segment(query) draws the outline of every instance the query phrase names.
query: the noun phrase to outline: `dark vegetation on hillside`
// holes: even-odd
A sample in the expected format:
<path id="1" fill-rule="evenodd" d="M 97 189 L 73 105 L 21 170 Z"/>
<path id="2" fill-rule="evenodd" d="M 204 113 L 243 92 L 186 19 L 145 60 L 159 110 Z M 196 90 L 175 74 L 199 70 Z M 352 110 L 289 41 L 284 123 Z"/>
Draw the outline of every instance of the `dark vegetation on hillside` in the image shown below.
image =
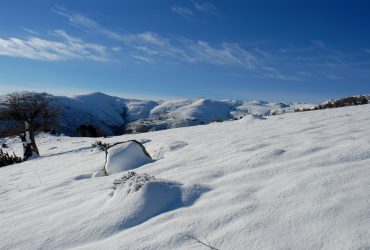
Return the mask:
<path id="1" fill-rule="evenodd" d="M 80 135 L 82 137 L 97 137 L 104 136 L 104 131 L 102 131 L 98 129 L 94 126 L 89 124 L 81 124 L 80 126 L 76 128 L 76 130 Z"/>
<path id="2" fill-rule="evenodd" d="M 348 106 L 352 106 L 368 104 L 370 96 L 355 96 L 351 97 L 347 97 L 335 100 L 331 100 L 319 105 L 318 105 L 311 109 L 308 108 L 304 109 L 295 109 L 294 112 L 299 112 L 317 110 L 327 109 L 334 108 L 344 107 Z"/>

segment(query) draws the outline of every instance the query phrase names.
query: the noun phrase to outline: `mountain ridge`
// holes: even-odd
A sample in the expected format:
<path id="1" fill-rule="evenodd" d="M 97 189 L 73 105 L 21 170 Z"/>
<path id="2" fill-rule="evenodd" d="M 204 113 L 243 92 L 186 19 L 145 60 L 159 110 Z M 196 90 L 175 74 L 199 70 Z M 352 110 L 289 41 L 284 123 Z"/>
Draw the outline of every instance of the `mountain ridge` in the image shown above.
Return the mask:
<path id="1" fill-rule="evenodd" d="M 217 121 L 218 122 L 233 119 L 238 119 L 250 114 L 264 116 L 271 114 L 271 112 L 292 112 L 295 108 L 308 107 L 312 107 L 312 104 L 292 103 L 276 103 L 261 101 L 219 100 L 214 100 L 205 98 L 185 99 L 186 98 L 160 101 L 129 99 L 113 96 L 100 92 L 95 92 L 86 94 L 70 96 L 72 97 L 50 95 L 52 104 L 60 109 L 60 114 L 57 132 L 71 136 L 77 136 L 82 135 L 76 130 L 82 125 L 90 125 L 97 129 L 99 136 L 108 136 L 142 132 L 154 131 L 173 128 L 207 124 Z M 0 100 L 0 104 L 4 105 L 5 95 Z"/>

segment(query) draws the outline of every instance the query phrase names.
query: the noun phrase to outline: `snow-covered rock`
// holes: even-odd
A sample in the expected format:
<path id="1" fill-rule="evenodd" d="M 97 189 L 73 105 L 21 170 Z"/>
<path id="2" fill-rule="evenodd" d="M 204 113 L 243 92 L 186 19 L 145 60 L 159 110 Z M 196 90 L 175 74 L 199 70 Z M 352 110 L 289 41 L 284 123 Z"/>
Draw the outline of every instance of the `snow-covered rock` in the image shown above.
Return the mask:
<path id="1" fill-rule="evenodd" d="M 153 161 L 144 148 L 139 142 L 135 141 L 128 141 L 123 143 L 119 143 L 108 148 L 107 151 L 106 157 L 105 170 L 108 175 L 134 169 L 146 164 L 153 162 Z"/>

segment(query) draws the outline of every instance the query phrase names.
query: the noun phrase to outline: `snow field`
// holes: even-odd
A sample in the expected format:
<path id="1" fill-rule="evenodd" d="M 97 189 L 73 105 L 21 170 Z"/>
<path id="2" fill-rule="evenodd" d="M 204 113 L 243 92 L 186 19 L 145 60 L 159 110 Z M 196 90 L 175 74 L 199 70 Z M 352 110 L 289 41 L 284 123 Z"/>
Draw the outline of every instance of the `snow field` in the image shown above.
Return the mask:
<path id="1" fill-rule="evenodd" d="M 133 139 L 141 141 L 156 161 L 134 169 L 139 174 L 147 173 L 156 177 L 145 184 L 136 192 L 128 192 L 128 185 L 112 190 L 113 181 L 121 177 L 122 173 L 93 178 L 93 174 L 104 167 L 105 153 L 91 150 L 91 143 L 97 139 L 60 137 L 58 142 L 53 136 L 40 138 L 40 150 L 43 156 L 34 160 L 0 169 L 0 249 L 48 249 L 59 248 L 106 249 L 205 249 L 181 234 L 192 233 L 220 249 L 366 249 L 370 247 L 370 111 L 370 105 L 309 112 L 293 113 L 261 119 L 257 116 L 248 116 L 240 120 L 186 128 L 107 138 L 101 140 L 111 143 Z"/>

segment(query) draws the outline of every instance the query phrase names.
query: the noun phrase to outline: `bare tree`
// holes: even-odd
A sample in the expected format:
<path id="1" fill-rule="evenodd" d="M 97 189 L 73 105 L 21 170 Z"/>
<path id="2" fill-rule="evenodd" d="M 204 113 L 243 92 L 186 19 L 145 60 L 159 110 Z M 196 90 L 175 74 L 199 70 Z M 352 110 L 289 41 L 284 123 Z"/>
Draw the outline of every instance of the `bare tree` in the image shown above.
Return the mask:
<path id="1" fill-rule="evenodd" d="M 56 121 L 59 113 L 58 109 L 50 105 L 51 96 L 46 93 L 22 92 L 14 92 L 6 96 L 5 104 L 4 107 L 0 108 L 0 137 L 9 136 L 20 136 L 23 143 L 24 155 L 24 161 L 33 156 L 39 156 L 39 151 L 36 144 L 35 137 L 35 133 L 41 131 L 49 131 L 56 127 Z"/>

